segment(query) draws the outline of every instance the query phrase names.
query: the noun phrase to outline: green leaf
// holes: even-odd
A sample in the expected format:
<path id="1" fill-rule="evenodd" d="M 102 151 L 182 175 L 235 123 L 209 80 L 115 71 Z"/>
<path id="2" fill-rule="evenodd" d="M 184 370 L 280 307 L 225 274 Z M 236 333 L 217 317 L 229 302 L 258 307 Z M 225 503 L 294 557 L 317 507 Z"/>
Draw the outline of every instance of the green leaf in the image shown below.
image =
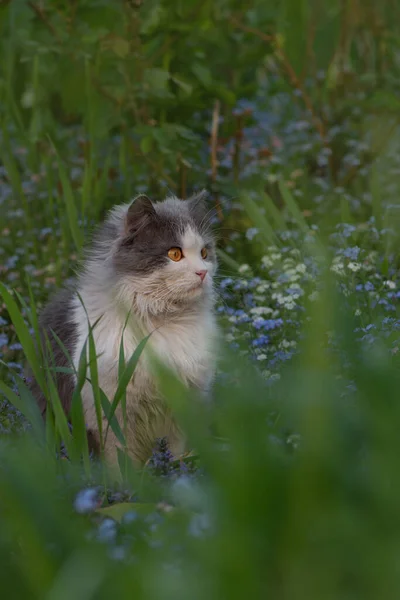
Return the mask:
<path id="1" fill-rule="evenodd" d="M 149 95 L 151 95 L 162 98 L 172 98 L 173 96 L 169 90 L 168 85 L 170 78 L 170 73 L 164 69 L 156 68 L 150 68 L 145 71 L 144 76 L 144 83 L 145 87 L 148 91 Z"/>
<path id="2" fill-rule="evenodd" d="M 96 512 L 104 516 L 110 517 L 117 521 L 121 521 L 124 516 L 128 513 L 136 512 L 141 516 L 146 516 L 150 514 L 158 511 L 157 504 L 153 503 L 141 503 L 133 502 L 129 503 L 127 502 L 125 503 L 121 503 L 115 504 L 97 509 Z"/>
<path id="3" fill-rule="evenodd" d="M 112 41 L 111 46 L 112 50 L 117 56 L 121 58 L 125 58 L 129 53 L 130 49 L 130 46 L 129 41 L 122 38 L 113 38 Z"/>
<path id="4" fill-rule="evenodd" d="M 389 90 L 377 90 L 367 97 L 363 104 L 368 109 L 372 109 L 378 111 L 393 112 L 397 115 L 400 109 L 400 100 L 397 94 Z"/>
<path id="5" fill-rule="evenodd" d="M 278 25 L 278 31 L 284 39 L 284 50 L 291 65 L 295 72 L 300 76 L 307 56 L 307 36 L 309 28 L 309 4 L 308 0 L 285 0 L 281 5 L 281 13 Z"/>
<path id="6" fill-rule="evenodd" d="M 233 91 L 222 86 L 215 86 L 213 90 L 215 96 L 223 102 L 230 106 L 232 106 L 236 103 L 237 97 L 236 99 L 236 95 Z"/>
<path id="7" fill-rule="evenodd" d="M 151 151 L 154 145 L 154 139 L 152 135 L 148 135 L 144 137 L 143 137 L 140 142 L 140 148 L 144 155 L 148 154 Z"/>
<path id="8" fill-rule="evenodd" d="M 193 90 L 193 86 L 185 82 L 181 79 L 174 76 L 171 76 L 171 80 L 179 87 L 180 87 L 186 96 L 190 96 L 192 94 Z"/>
<path id="9" fill-rule="evenodd" d="M 149 8 L 148 12 L 143 14 L 140 20 L 140 30 L 142 34 L 147 35 L 153 31 L 159 24 L 165 13 L 165 9 L 158 3 L 156 5 L 152 4 Z M 142 7 L 145 8 L 146 4 Z"/>
<path id="10" fill-rule="evenodd" d="M 211 71 L 206 67 L 199 63 L 194 63 L 191 68 L 193 73 L 202 85 L 207 88 L 212 84 L 212 78 Z"/>
<path id="11" fill-rule="evenodd" d="M 66 113 L 78 114 L 82 114 L 85 106 L 85 70 L 82 61 L 75 61 L 71 64 L 65 60 L 62 65 L 62 70 L 59 79 L 59 87 L 62 106 Z"/>

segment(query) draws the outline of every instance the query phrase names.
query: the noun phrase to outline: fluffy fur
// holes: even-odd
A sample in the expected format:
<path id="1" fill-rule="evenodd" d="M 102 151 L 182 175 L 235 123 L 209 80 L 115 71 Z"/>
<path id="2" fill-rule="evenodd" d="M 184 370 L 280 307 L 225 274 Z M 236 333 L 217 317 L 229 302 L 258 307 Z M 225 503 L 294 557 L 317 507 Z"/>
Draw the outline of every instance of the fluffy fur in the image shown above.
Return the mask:
<path id="1" fill-rule="evenodd" d="M 185 440 L 157 388 L 157 383 L 152 371 L 150 358 L 153 353 L 174 371 L 186 385 L 207 392 L 213 379 L 216 324 L 213 312 L 214 298 L 212 280 L 216 267 L 215 250 L 203 194 L 186 201 L 170 198 L 153 205 L 146 196 L 140 196 L 131 204 L 115 207 L 109 214 L 87 254 L 83 269 L 72 289 L 63 291 L 52 300 L 43 312 L 40 325 L 50 338 L 56 363 L 64 367 L 68 361 L 51 334 L 52 329 L 67 347 L 76 368 L 88 334 L 88 319 L 92 326 L 97 322 L 93 332 L 98 360 L 99 384 L 110 400 L 117 389 L 119 351 L 122 334 L 125 356 L 128 360 L 144 335 L 152 334 L 127 389 L 127 445 L 131 455 L 139 464 L 148 459 L 157 437 L 168 436 L 171 451 L 177 456 L 184 451 Z M 82 393 L 86 422 L 94 442 L 98 439 L 96 418 L 91 385 L 86 381 Z M 69 411 L 74 382 L 71 375 L 57 374 L 57 386 L 65 411 Z M 117 439 L 109 429 L 105 454 L 110 462 L 116 462 Z M 175 262 L 168 257 L 168 249 L 178 247 L 184 252 L 182 260 Z M 36 388 L 37 398 L 45 413 L 45 400 Z M 205 247 L 208 256 L 203 260 L 201 252 Z M 116 411 L 121 424 L 121 412 Z"/>

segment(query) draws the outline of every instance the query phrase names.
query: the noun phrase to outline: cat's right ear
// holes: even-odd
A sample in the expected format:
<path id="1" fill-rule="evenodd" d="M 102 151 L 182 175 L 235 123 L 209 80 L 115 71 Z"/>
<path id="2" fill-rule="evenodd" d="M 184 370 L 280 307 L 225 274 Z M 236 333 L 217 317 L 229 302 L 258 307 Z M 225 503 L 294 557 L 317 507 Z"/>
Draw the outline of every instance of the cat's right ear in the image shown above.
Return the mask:
<path id="1" fill-rule="evenodd" d="M 146 225 L 150 219 L 156 215 L 155 210 L 151 201 L 146 195 L 142 194 L 134 199 L 127 212 L 125 222 L 125 234 L 133 234 Z"/>

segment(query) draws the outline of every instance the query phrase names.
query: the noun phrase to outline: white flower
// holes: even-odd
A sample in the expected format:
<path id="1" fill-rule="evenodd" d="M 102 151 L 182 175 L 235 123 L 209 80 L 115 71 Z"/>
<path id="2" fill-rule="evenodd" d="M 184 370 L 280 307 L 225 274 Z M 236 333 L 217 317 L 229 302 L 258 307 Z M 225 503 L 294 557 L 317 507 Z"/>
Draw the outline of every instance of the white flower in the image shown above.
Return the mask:
<path id="1" fill-rule="evenodd" d="M 261 260 L 263 267 L 266 267 L 264 268 L 269 269 L 269 267 L 272 267 L 272 260 L 269 259 L 268 256 L 263 256 Z"/>
<path id="2" fill-rule="evenodd" d="M 259 354 L 257 357 L 257 360 L 262 361 L 267 359 L 267 355 L 262 353 L 263 354 Z"/>
<path id="3" fill-rule="evenodd" d="M 269 282 L 265 281 L 264 281 L 257 286 L 256 291 L 259 293 L 263 293 L 267 291 L 270 287 L 271 285 Z"/>
<path id="4" fill-rule="evenodd" d="M 342 275 L 344 272 L 344 264 L 341 262 L 334 262 L 331 267 L 331 271 L 339 275 Z"/>
<path id="5" fill-rule="evenodd" d="M 279 292 L 280 293 L 274 292 L 271 296 L 272 299 L 277 301 L 279 304 L 283 304 L 284 303 L 284 299 L 283 294 Z"/>
<path id="6" fill-rule="evenodd" d="M 254 307 L 249 310 L 250 314 L 259 316 L 262 315 L 268 315 L 272 313 L 273 312 L 271 308 L 263 306 L 258 306 L 260 307 Z"/>
<path id="7" fill-rule="evenodd" d="M 294 276 L 296 276 L 296 272 L 294 268 L 291 267 L 285 270 L 284 269 L 284 273 L 289 277 Z"/>
<path id="8" fill-rule="evenodd" d="M 355 316 L 361 316 L 361 314 L 362 314 L 360 309 L 356 309 L 355 314 L 354 312 Z"/>
<path id="9" fill-rule="evenodd" d="M 296 266 L 296 271 L 302 274 L 304 274 L 306 271 L 306 265 L 303 263 L 301 263 Z"/>
<path id="10" fill-rule="evenodd" d="M 359 263 L 353 262 L 349 262 L 347 266 L 351 271 L 356 272 L 360 270 L 361 266 Z"/>
<path id="11" fill-rule="evenodd" d="M 285 339 L 280 342 L 279 347 L 285 349 L 296 347 L 297 344 L 295 340 L 290 341 Z"/>
<path id="12" fill-rule="evenodd" d="M 270 268 L 273 264 L 269 257 L 265 256 L 261 258 L 262 265 L 266 268 Z"/>
<path id="13" fill-rule="evenodd" d="M 251 270 L 250 266 L 248 264 L 244 264 L 240 266 L 238 270 L 241 274 L 248 272 Z"/>
<path id="14" fill-rule="evenodd" d="M 388 280 L 384 282 L 386 283 L 385 284 L 389 289 L 393 290 L 397 287 L 396 286 L 395 282 Z"/>
<path id="15" fill-rule="evenodd" d="M 285 308 L 288 310 L 293 310 L 296 306 L 294 302 L 288 302 L 285 304 Z"/>

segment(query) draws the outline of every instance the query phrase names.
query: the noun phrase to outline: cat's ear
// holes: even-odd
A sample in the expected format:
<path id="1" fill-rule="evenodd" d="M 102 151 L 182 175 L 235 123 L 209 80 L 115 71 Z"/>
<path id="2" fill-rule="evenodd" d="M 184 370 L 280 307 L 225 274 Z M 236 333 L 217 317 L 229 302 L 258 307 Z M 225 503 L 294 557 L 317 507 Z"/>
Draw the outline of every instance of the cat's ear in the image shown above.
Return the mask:
<path id="1" fill-rule="evenodd" d="M 142 194 L 134 199 L 127 212 L 125 222 L 125 231 L 128 235 L 136 232 L 144 226 L 152 218 L 156 215 L 155 210 L 151 201 L 146 195 Z"/>
<path id="2" fill-rule="evenodd" d="M 197 225 L 208 225 L 208 221 L 207 217 L 211 218 L 213 212 L 209 210 L 207 201 L 209 197 L 208 191 L 203 189 L 198 193 L 194 195 L 187 200 L 189 207 L 190 214 Z"/>

